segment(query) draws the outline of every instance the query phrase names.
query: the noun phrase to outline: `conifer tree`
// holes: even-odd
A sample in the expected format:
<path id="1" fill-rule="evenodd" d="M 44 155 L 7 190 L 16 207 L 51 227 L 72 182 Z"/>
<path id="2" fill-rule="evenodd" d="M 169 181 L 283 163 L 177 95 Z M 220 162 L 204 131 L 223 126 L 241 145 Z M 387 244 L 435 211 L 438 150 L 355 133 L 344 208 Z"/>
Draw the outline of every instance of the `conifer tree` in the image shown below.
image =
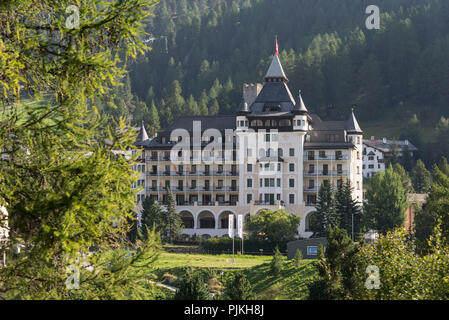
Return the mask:
<path id="1" fill-rule="evenodd" d="M 240 271 L 233 276 L 232 280 L 227 283 L 224 293 L 225 299 L 230 300 L 251 300 L 254 296 L 252 288 L 250 283 L 247 278 L 245 274 Z"/>
<path id="2" fill-rule="evenodd" d="M 171 192 L 169 188 L 167 188 L 167 200 L 165 216 L 166 224 L 166 233 L 165 235 L 168 242 L 172 244 L 177 237 L 179 236 L 182 231 L 183 227 L 183 223 L 181 218 L 180 213 L 176 212 L 176 204 Z"/>
<path id="3" fill-rule="evenodd" d="M 449 176 L 449 165 L 447 159 L 444 157 L 442 157 L 439 161 L 437 165 L 438 169 L 443 173 L 448 176 Z"/>
<path id="4" fill-rule="evenodd" d="M 400 176 L 402 183 L 404 189 L 406 193 L 411 193 L 414 191 L 412 182 L 408 173 L 403 166 L 399 163 L 394 163 L 393 166 L 394 171 Z"/>
<path id="5" fill-rule="evenodd" d="M 347 233 L 352 235 L 352 233 L 356 234 L 361 231 L 360 220 L 361 222 L 361 210 L 360 206 L 354 198 L 353 200 L 351 183 L 348 179 L 345 184 L 340 187 L 337 191 L 336 196 L 336 211 L 340 219 L 340 224 L 338 227 L 347 231 Z"/>
<path id="6" fill-rule="evenodd" d="M 159 204 L 152 200 L 148 197 L 145 197 L 144 201 L 142 202 L 141 229 L 142 234 L 145 239 L 147 236 L 147 230 L 154 230 L 159 233 L 163 233 L 165 229 L 164 213 L 163 210 Z"/>
<path id="7" fill-rule="evenodd" d="M 270 264 L 270 268 L 272 275 L 276 277 L 279 276 L 283 266 L 283 257 L 279 250 L 278 246 L 276 246 L 274 252 L 274 254 L 272 260 Z"/>
<path id="8" fill-rule="evenodd" d="M 318 199 L 316 206 L 316 211 L 313 215 L 311 219 L 311 229 L 314 233 L 314 236 L 324 236 L 328 227 L 331 226 L 340 226 L 340 218 L 336 212 L 335 199 L 334 193 L 330 184 L 328 183 L 323 183 L 320 188 L 319 192 Z"/>
<path id="9" fill-rule="evenodd" d="M 197 273 L 193 273 L 192 271 L 188 271 L 186 277 L 181 283 L 177 292 L 174 298 L 176 300 L 210 300 L 210 294 L 207 285 L 201 275 Z"/>
<path id="10" fill-rule="evenodd" d="M 426 169 L 425 164 L 419 159 L 413 171 L 412 181 L 414 189 L 417 193 L 425 193 L 429 191 L 431 184 L 431 176 L 430 172 Z"/>
<path id="11" fill-rule="evenodd" d="M 303 258 L 302 253 L 298 248 L 295 253 L 294 259 L 295 265 L 298 268 L 301 264 Z"/>
<path id="12" fill-rule="evenodd" d="M 128 155 L 136 136 L 123 119 L 108 125 L 109 119 L 101 116 L 95 103 L 120 82 L 126 73 L 124 61 L 148 49 L 139 39 L 145 34 L 142 22 L 149 14 L 150 7 L 156 1 L 91 1 L 80 9 L 79 29 L 67 25 L 66 8 L 74 3 L 69 1 L 46 2 L 43 6 L 31 0 L 17 2 L 1 2 L 0 18 L 0 74 L 1 99 L 0 148 L 2 155 L 0 183 L 0 198 L 6 201 L 11 226 L 9 253 L 19 243 L 26 247 L 5 267 L 0 268 L 0 299 L 150 299 L 152 294 L 146 289 L 148 270 L 156 258 L 159 245 L 153 234 L 144 242 L 140 242 L 131 255 L 126 237 L 135 202 L 135 190 L 131 190 L 131 183 L 137 178 L 134 170 L 135 160 Z M 69 290 L 66 284 L 68 267 L 80 271 L 80 290 Z"/>

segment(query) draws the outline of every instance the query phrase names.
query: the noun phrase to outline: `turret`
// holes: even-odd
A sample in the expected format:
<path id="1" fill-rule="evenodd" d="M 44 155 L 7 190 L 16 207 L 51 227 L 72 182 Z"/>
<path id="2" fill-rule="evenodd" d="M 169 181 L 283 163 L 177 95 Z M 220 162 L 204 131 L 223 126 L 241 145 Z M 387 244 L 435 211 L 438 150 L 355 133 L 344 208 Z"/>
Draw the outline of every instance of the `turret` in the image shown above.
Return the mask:
<path id="1" fill-rule="evenodd" d="M 293 112 L 295 115 L 293 122 L 293 130 L 298 131 L 308 131 L 309 125 L 309 114 L 301 95 L 301 90 L 299 90 L 298 101 Z"/>

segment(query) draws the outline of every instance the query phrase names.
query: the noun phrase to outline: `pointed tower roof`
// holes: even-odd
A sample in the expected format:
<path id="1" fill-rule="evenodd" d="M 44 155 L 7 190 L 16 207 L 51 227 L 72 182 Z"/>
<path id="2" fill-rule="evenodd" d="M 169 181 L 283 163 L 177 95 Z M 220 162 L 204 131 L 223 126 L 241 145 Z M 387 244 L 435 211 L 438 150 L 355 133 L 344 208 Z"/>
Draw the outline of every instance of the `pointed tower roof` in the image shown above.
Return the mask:
<path id="1" fill-rule="evenodd" d="M 279 58 L 279 49 L 277 37 L 276 35 L 275 50 L 275 54 L 272 61 L 264 80 L 268 82 L 272 80 L 269 79 L 279 82 L 279 78 L 280 79 L 285 82 L 288 81 Z"/>
<path id="2" fill-rule="evenodd" d="M 141 143 L 147 140 L 149 140 L 149 138 L 144 125 L 144 121 L 142 121 L 142 124 L 138 135 L 136 141 L 136 143 Z"/>
<path id="3" fill-rule="evenodd" d="M 346 131 L 349 133 L 363 133 L 358 123 L 354 114 L 354 108 L 352 108 L 350 117 L 347 122 L 346 125 Z"/>
<path id="4" fill-rule="evenodd" d="M 299 98 L 298 104 L 296 106 L 297 111 L 301 114 L 308 114 L 308 111 L 306 107 L 302 98 L 301 91 L 300 89 L 299 91 L 299 95 L 298 100 Z"/>
<path id="5" fill-rule="evenodd" d="M 278 79 L 280 78 L 285 81 L 288 81 L 279 58 L 276 54 L 273 58 L 273 59 L 266 75 L 265 76 L 265 80 L 272 79 Z"/>

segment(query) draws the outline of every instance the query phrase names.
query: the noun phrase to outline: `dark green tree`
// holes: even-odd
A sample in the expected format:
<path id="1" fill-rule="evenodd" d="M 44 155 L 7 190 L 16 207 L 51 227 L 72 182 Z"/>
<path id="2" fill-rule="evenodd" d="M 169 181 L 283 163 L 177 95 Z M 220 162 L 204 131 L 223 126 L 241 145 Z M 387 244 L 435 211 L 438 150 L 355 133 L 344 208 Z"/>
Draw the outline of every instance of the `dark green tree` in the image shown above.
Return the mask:
<path id="1" fill-rule="evenodd" d="M 294 259 L 295 265 L 298 268 L 301 264 L 303 258 L 301 250 L 297 249 L 295 253 Z"/>
<path id="2" fill-rule="evenodd" d="M 437 224 L 438 218 L 441 218 L 441 225 L 442 235 L 447 239 L 449 239 L 449 176 L 445 174 L 436 166 L 434 166 L 434 179 L 430 193 L 421 211 L 416 214 L 415 221 L 415 232 L 417 239 L 421 241 L 421 244 L 425 244 L 429 238 Z"/>
<path id="3" fill-rule="evenodd" d="M 261 233 L 265 235 L 270 243 L 277 245 L 281 247 L 285 246 L 286 242 L 293 240 L 295 236 L 298 232 L 298 228 L 300 224 L 300 217 L 289 213 L 284 209 L 274 211 L 268 210 L 263 210 L 256 215 L 251 217 L 249 222 L 246 225 L 250 237 L 255 238 Z"/>
<path id="4" fill-rule="evenodd" d="M 352 190 L 351 183 L 348 179 L 348 181 L 338 189 L 335 197 L 336 209 L 337 214 L 340 216 L 340 223 L 339 227 L 347 231 L 347 233 L 355 238 L 355 234 L 358 234 L 361 230 L 361 208 L 359 203 L 354 199 L 352 195 Z M 354 231 L 354 235 L 352 234 Z"/>
<path id="5" fill-rule="evenodd" d="M 417 193 L 426 193 L 430 190 L 431 182 L 431 176 L 430 172 L 426 169 L 425 164 L 419 159 L 413 171 L 412 177 L 412 181 L 414 189 Z"/>
<path id="6" fill-rule="evenodd" d="M 327 228 L 330 226 L 340 226 L 340 217 L 337 213 L 336 209 L 335 196 L 331 186 L 329 183 L 323 183 L 320 188 L 318 196 L 318 200 L 316 206 L 316 211 L 313 215 L 311 219 L 310 226 L 312 231 L 314 232 L 314 236 L 325 236 Z"/>
<path id="7" fill-rule="evenodd" d="M 438 169 L 443 173 L 448 176 L 449 176 L 449 165 L 447 159 L 444 157 L 442 157 L 439 161 L 437 165 Z"/>
<path id="8" fill-rule="evenodd" d="M 142 237 L 146 238 L 147 234 L 147 230 L 153 230 L 153 229 L 157 232 L 161 234 L 165 234 L 166 223 L 165 218 L 164 212 L 161 206 L 157 203 L 148 197 L 146 197 L 142 203 L 141 226 Z"/>
<path id="9" fill-rule="evenodd" d="M 385 172 L 378 172 L 372 177 L 370 187 L 366 194 L 365 214 L 366 216 L 365 223 L 366 227 L 384 232 L 403 225 L 405 218 L 405 211 L 407 203 L 406 193 L 404 189 L 403 182 L 400 175 L 394 171 L 393 167 L 390 165 Z"/>
<path id="10" fill-rule="evenodd" d="M 357 251 L 357 247 L 352 241 L 345 230 L 337 228 L 329 227 L 327 234 L 327 246 L 324 254 L 321 246 L 318 265 L 318 270 L 320 278 L 316 283 L 312 284 L 311 299 L 323 299 L 338 300 L 345 299 L 350 297 L 350 289 L 356 287 L 358 282 L 354 277 L 353 273 L 354 265 L 354 256 Z M 321 288 L 318 293 L 316 288 Z"/>
<path id="11" fill-rule="evenodd" d="M 279 250 L 278 246 L 275 247 L 275 248 L 273 257 L 271 262 L 270 265 L 271 274 L 276 277 L 278 277 L 280 274 L 282 270 L 283 266 L 283 256 Z"/>
<path id="12" fill-rule="evenodd" d="M 237 272 L 233 277 L 231 281 L 228 282 L 225 288 L 224 293 L 224 298 L 228 300 L 251 300 L 255 297 L 250 283 L 247 278 L 245 274 L 241 272 Z"/>
<path id="13" fill-rule="evenodd" d="M 210 295 L 208 287 L 203 278 L 199 273 L 195 273 L 190 271 L 191 272 L 187 272 L 185 279 L 181 283 L 177 292 L 174 298 L 176 300 L 210 300 Z"/>
<path id="14" fill-rule="evenodd" d="M 135 138 L 134 130 L 129 130 L 129 119 L 111 119 L 100 114 L 96 101 L 104 100 L 127 73 L 125 61 L 135 58 L 137 52 L 145 52 L 149 48 L 139 40 L 147 34 L 143 23 L 156 1 L 91 1 L 80 6 L 79 28 L 67 25 L 68 15 L 65 11 L 74 2 L 62 1 L 41 3 L 25 0 L 1 2 L 0 8 L 0 108 L 0 149 L 8 161 L 1 161 L 0 199 L 6 202 L 11 228 L 9 254 L 19 242 L 26 248 L 5 267 L 0 268 L 0 299 L 107 299 L 152 299 L 152 294 L 147 288 L 148 272 L 157 256 L 159 245 L 154 236 L 134 247 L 126 239 L 126 233 L 129 229 L 136 197 L 131 185 L 136 178 L 133 168 L 135 159 L 119 155 L 129 151 Z M 67 290 L 67 267 L 76 268 L 80 271 L 80 290 Z M 130 246 L 134 249 L 132 255 L 128 255 Z"/>
<path id="15" fill-rule="evenodd" d="M 402 183 L 404 189 L 407 194 L 413 192 L 413 185 L 409 174 L 405 169 L 400 163 L 396 163 L 392 165 L 395 172 L 396 173 L 400 176 Z"/>
<path id="16" fill-rule="evenodd" d="M 167 188 L 167 199 L 165 217 L 166 224 L 166 228 L 165 232 L 166 239 L 169 243 L 173 243 L 176 238 L 181 234 L 183 228 L 183 224 L 180 213 L 176 212 L 176 204 L 171 192 L 169 188 Z"/>

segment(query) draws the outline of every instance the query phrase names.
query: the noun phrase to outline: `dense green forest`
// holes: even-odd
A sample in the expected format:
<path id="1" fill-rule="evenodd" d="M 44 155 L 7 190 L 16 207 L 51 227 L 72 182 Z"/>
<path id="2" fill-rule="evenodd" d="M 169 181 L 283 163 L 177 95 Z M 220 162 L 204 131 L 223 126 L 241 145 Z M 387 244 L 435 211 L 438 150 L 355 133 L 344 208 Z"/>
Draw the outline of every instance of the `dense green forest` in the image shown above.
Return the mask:
<path id="1" fill-rule="evenodd" d="M 152 132 L 167 125 L 177 117 L 188 114 L 208 115 L 233 113 L 240 102 L 243 83 L 261 82 L 274 52 L 274 37 L 278 34 L 282 63 L 290 81 L 289 86 L 294 95 L 300 88 L 310 112 L 318 113 L 322 118 L 336 120 L 346 118 L 350 107 L 355 105 L 358 117 L 367 136 L 371 135 L 410 139 L 421 151 L 421 155 L 429 164 L 449 152 L 449 122 L 445 117 L 449 116 L 449 12 L 449 2 L 445 0 L 379 0 L 375 3 L 381 10 L 381 30 L 369 30 L 365 27 L 366 9 L 373 1 L 333 0 L 161 0 L 148 27 L 152 34 L 152 52 L 138 58 L 130 67 L 130 77 L 118 96 L 123 108 L 112 112 L 121 113 L 127 110 L 132 111 L 134 124 L 144 119 Z"/>

